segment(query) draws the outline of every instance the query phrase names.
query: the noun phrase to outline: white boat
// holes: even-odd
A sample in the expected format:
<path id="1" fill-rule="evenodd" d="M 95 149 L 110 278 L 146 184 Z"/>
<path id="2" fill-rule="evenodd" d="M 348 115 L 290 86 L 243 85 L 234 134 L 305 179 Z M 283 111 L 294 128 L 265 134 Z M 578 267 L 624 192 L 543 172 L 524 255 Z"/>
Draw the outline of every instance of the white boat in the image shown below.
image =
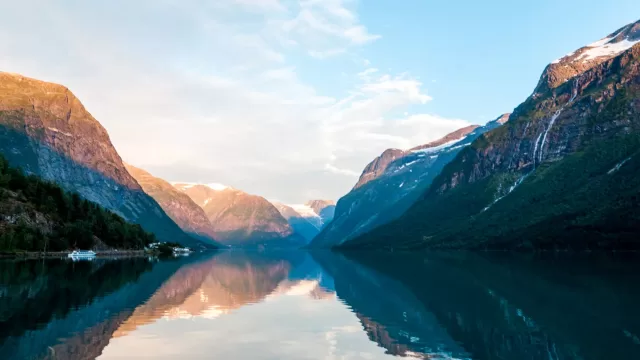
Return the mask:
<path id="1" fill-rule="evenodd" d="M 174 248 L 173 251 L 173 255 L 176 256 L 186 256 L 190 254 L 191 252 L 192 251 L 188 248 Z"/>
<path id="2" fill-rule="evenodd" d="M 68 257 L 74 259 L 91 259 L 95 258 L 96 254 L 96 253 L 90 250 L 76 250 L 68 254 Z"/>

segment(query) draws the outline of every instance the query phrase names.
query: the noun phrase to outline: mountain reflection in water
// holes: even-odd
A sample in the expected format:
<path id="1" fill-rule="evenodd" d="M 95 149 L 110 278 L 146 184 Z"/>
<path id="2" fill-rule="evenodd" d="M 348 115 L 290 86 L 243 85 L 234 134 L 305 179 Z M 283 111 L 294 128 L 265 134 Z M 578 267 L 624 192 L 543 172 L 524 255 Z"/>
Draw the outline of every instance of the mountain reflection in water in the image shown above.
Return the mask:
<path id="1" fill-rule="evenodd" d="M 413 256 L 381 253 L 281 252 L 244 252 L 228 251 L 163 261 L 143 259 L 103 260 L 76 263 L 63 260 L 0 261 L 0 359 L 211 359 L 381 359 L 399 357 L 442 359 L 640 359 L 640 320 L 637 257 L 545 255 L 531 256 L 499 254 L 442 253 Z"/>

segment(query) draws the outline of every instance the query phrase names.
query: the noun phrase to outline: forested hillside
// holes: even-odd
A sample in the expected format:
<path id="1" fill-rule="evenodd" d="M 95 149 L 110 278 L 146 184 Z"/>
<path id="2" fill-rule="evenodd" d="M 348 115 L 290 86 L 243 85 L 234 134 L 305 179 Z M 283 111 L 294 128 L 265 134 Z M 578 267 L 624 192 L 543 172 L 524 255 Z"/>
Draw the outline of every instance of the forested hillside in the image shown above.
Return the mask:
<path id="1" fill-rule="evenodd" d="M 122 217 L 103 208 L 96 204 L 81 198 L 78 194 L 67 192 L 53 183 L 45 181 L 33 175 L 26 175 L 20 170 L 9 166 L 7 160 L 0 154 L 0 252 L 27 251 L 59 251 L 76 248 L 87 249 L 98 246 L 121 249 L 142 249 L 146 244 L 155 241 L 155 236 L 144 231 L 139 225 L 127 223 Z"/>

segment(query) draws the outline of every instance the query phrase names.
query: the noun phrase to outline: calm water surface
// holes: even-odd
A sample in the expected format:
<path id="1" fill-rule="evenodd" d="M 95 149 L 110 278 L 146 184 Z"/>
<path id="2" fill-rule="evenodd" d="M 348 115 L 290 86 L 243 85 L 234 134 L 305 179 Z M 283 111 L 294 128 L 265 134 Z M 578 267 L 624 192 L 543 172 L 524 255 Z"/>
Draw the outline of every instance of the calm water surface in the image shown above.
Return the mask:
<path id="1" fill-rule="evenodd" d="M 140 259 L 73 262 L 64 260 L 0 261 L 0 359 L 390 359 L 398 357 L 440 359 L 640 359 L 640 261 L 635 257 L 571 256 L 535 256 L 450 253 L 415 256 L 382 254 L 348 254 L 292 252 L 236 252 L 230 251 L 163 261 Z"/>

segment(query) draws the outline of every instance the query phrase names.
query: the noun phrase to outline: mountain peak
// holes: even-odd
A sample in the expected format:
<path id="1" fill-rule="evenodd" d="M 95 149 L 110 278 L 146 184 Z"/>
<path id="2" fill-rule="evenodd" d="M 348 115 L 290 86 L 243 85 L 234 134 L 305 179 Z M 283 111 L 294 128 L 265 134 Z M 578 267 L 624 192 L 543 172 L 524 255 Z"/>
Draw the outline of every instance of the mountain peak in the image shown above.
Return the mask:
<path id="1" fill-rule="evenodd" d="M 570 79 L 581 74 L 590 69 L 628 50 L 634 46 L 640 43 L 640 20 L 621 28 L 606 37 L 588 45 L 582 47 L 554 61 L 547 66 L 534 92 L 535 93 L 541 93 L 548 89 L 553 89 L 561 85 Z"/>

